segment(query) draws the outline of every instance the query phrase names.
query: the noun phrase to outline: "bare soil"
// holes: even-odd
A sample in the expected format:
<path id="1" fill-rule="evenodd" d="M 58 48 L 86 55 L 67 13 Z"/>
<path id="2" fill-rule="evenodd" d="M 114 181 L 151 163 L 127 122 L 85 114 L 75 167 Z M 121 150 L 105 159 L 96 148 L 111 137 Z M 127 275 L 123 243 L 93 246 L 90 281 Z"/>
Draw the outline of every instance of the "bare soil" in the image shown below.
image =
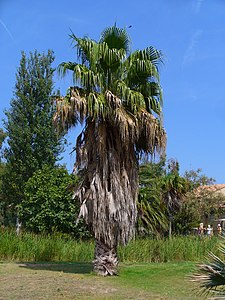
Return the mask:
<path id="1" fill-rule="evenodd" d="M 149 293 L 138 291 L 130 291 L 130 289 L 120 287 L 116 287 L 114 283 L 110 282 L 110 278 L 103 278 L 91 274 L 91 264 L 57 264 L 43 264 L 21 263 L 17 264 L 13 263 L 0 264 L 0 300 L 13 300 L 17 299 L 30 300 L 42 300 L 46 299 L 50 300 L 54 299 L 163 299 L 156 296 L 158 295 L 150 295 Z"/>
<path id="2" fill-rule="evenodd" d="M 78 299 L 88 299 L 92 300 L 101 299 L 152 299 L 157 300 L 176 299 L 174 298 L 168 297 L 155 292 L 133 286 L 129 284 L 126 284 L 123 278 L 122 282 L 119 277 L 109 277 L 105 278 L 96 276 L 92 272 L 92 268 L 91 264 L 85 263 L 82 264 L 74 263 L 0 263 L 0 300 L 15 300 L 19 299 L 26 300 L 39 300 Z"/>

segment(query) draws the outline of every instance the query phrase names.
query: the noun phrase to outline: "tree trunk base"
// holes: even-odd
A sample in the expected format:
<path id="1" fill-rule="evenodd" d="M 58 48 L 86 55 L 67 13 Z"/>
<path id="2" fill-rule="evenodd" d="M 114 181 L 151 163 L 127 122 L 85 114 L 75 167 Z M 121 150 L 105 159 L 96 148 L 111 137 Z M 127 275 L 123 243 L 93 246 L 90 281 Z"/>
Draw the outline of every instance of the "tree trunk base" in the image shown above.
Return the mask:
<path id="1" fill-rule="evenodd" d="M 100 241 L 96 241 L 95 248 L 95 258 L 93 261 L 94 271 L 97 275 L 104 276 L 109 276 L 118 275 L 118 262 L 116 248 L 112 248 L 108 246 L 104 243 Z"/>

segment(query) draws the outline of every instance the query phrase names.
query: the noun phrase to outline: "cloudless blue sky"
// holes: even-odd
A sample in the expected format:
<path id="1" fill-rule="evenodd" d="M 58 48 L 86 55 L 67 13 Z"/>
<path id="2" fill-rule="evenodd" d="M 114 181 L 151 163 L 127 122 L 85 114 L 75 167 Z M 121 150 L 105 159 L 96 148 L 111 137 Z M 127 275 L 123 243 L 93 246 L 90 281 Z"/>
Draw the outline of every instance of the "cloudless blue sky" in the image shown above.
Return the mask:
<path id="1" fill-rule="evenodd" d="M 164 55 L 164 64 L 160 69 L 164 100 L 164 125 L 168 134 L 167 158 L 174 158 L 179 161 L 182 173 L 186 170 L 201 168 L 205 174 L 216 179 L 218 183 L 225 183 L 225 0 L 154 0 L 126 1 L 86 0 L 81 1 L 71 0 L 40 0 L 36 1 L 24 0 L 0 0 L 0 119 L 4 118 L 4 109 L 8 109 L 12 98 L 15 82 L 15 74 L 19 64 L 22 49 L 27 53 L 36 49 L 40 52 L 45 52 L 49 49 L 53 49 L 56 57 L 54 67 L 63 61 L 75 60 L 76 56 L 75 50 L 71 46 L 69 38 L 70 28 L 78 36 L 82 37 L 86 35 L 97 40 L 102 30 L 116 22 L 119 27 L 126 27 L 132 40 L 132 50 L 141 49 L 151 45 L 162 51 Z M 75 157 L 68 154 L 71 150 L 76 137 L 76 130 L 69 133 L 69 140 L 72 144 L 68 148 L 63 159 L 71 171 Z M 61 79 L 55 76 L 55 88 L 60 88 L 62 95 L 66 92 L 67 87 L 72 85 L 71 77 Z"/>

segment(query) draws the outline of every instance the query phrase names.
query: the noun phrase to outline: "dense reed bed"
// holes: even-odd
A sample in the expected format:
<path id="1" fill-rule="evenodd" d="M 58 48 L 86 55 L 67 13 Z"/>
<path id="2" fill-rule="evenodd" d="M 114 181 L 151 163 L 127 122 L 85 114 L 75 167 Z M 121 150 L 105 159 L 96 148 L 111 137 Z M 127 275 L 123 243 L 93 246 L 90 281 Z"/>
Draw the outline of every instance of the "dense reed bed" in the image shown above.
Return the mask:
<path id="1" fill-rule="evenodd" d="M 23 233 L 18 236 L 12 231 L 5 230 L 0 232 L 0 260 L 5 261 L 49 262 L 53 261 L 62 262 L 89 262 L 92 260 L 94 252 L 94 241 L 83 241 L 75 240 L 70 237 L 62 236 L 58 234 L 54 235 L 36 235 L 29 233 Z M 132 240 L 126 247 L 119 246 L 118 253 L 121 262 L 143 262 L 147 263 L 152 262 L 167 262 L 190 261 L 200 261 L 204 260 L 208 252 L 212 252 L 217 255 L 219 255 L 218 246 L 222 239 L 215 237 L 210 238 L 206 237 L 190 236 L 174 236 L 170 238 L 154 239 L 150 238 Z"/>

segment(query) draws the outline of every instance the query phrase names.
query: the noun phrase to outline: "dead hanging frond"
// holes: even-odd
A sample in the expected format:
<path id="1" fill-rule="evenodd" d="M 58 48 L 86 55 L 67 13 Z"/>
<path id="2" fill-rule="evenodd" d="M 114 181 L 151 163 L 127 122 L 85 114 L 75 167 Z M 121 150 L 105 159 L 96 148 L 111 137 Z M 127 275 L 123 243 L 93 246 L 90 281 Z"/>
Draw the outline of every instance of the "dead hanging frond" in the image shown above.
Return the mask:
<path id="1" fill-rule="evenodd" d="M 122 140 L 125 144 L 129 141 L 137 145 L 137 150 L 141 152 L 152 154 L 152 155 L 156 152 L 160 154 L 164 153 L 166 146 L 166 134 L 164 129 L 161 124 L 161 121 L 155 117 L 145 109 L 140 108 L 137 113 L 132 114 L 129 110 L 126 109 L 122 100 L 111 92 L 107 90 L 106 94 L 109 110 L 108 119 L 112 124 L 116 125 L 120 134 Z"/>
<path id="2" fill-rule="evenodd" d="M 107 90 L 106 95 L 106 96 L 109 108 L 108 119 L 109 121 L 112 125 L 117 127 L 122 141 L 125 145 L 131 142 L 135 143 L 137 135 L 137 121 L 136 117 L 132 114 L 125 108 L 121 99 L 113 94 L 112 92 L 108 91 Z"/>
<path id="3" fill-rule="evenodd" d="M 137 162 L 133 145 L 130 141 L 126 146 L 122 141 L 117 126 L 108 122 L 96 124 L 94 121 L 89 120 L 83 137 L 79 137 L 79 142 L 76 151 L 81 150 L 82 155 L 78 154 L 78 168 L 81 167 L 85 160 L 85 167 L 83 179 L 79 187 L 75 192 L 75 196 L 79 199 L 81 206 L 80 217 L 83 217 L 97 240 L 101 240 L 111 247 L 117 245 L 118 242 L 125 244 L 133 237 L 135 228 L 136 216 L 136 206 L 138 183 Z M 127 154 L 124 156 L 125 150 Z"/>
<path id="4" fill-rule="evenodd" d="M 151 114 L 145 110 L 144 111 L 143 109 L 138 112 L 137 117 L 138 121 L 139 135 L 137 143 L 137 148 L 140 152 L 142 151 L 146 153 L 148 153 L 152 155 L 156 152 L 160 154 L 163 154 L 165 150 L 166 146 L 166 133 L 164 129 L 161 125 L 160 121 Z"/>
<path id="5" fill-rule="evenodd" d="M 85 97 L 80 95 L 80 92 L 78 88 L 70 87 L 67 94 L 65 97 L 60 97 L 55 99 L 55 112 L 53 120 L 55 126 L 59 131 L 66 130 L 67 130 L 73 126 L 76 126 L 78 122 L 79 123 L 83 123 L 87 115 L 87 101 Z"/>
<path id="6" fill-rule="evenodd" d="M 86 167 L 87 159 L 87 154 L 86 150 L 84 146 L 84 132 L 82 131 L 78 136 L 76 141 L 76 145 L 74 150 L 76 151 L 76 163 L 74 164 L 73 173 L 75 174 L 79 174 L 82 169 L 83 171 Z"/>
<path id="7" fill-rule="evenodd" d="M 70 88 L 70 100 L 72 108 L 72 110 L 78 114 L 79 118 L 79 122 L 82 123 L 86 118 L 88 114 L 87 108 L 87 104 L 86 95 L 81 95 L 79 89 L 77 88 Z"/>
<path id="8" fill-rule="evenodd" d="M 55 127 L 59 132 L 68 131 L 69 128 L 76 125 L 77 123 L 77 117 L 72 110 L 69 99 L 68 97 L 61 97 L 55 99 L 55 112 L 53 118 L 53 122 Z"/>

